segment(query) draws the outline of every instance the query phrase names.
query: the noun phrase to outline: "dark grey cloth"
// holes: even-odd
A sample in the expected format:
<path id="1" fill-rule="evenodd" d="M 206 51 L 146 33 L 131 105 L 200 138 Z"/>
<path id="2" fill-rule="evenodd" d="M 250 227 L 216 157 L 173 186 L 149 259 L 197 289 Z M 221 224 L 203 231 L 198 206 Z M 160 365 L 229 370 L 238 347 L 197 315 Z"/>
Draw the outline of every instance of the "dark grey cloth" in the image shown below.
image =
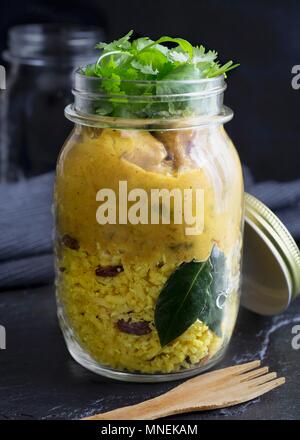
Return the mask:
<path id="1" fill-rule="evenodd" d="M 17 183 L 0 185 L 0 289 L 28 286 L 51 282 L 54 276 L 52 246 L 52 240 L 53 222 L 51 210 L 52 204 L 52 192 L 54 177 L 51 173 Z M 244 167 L 245 186 L 246 190 L 260 199 L 278 215 L 296 239 L 300 239 L 300 180 L 287 183 L 267 182 L 255 183 L 248 169 Z"/>
<path id="2" fill-rule="evenodd" d="M 54 273 L 53 266 L 52 243 L 52 214 L 51 212 L 54 175 L 51 173 L 15 183 L 0 184 L 0 289 L 21 286 L 26 286 L 50 282 L 53 278 Z"/>

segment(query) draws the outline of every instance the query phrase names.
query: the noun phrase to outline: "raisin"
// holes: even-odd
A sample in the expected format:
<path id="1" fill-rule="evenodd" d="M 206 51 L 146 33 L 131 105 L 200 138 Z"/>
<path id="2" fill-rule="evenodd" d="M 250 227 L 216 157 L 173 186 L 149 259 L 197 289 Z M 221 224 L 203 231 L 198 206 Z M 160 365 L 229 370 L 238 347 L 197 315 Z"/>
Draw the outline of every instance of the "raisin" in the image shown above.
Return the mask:
<path id="1" fill-rule="evenodd" d="M 210 357 L 209 353 L 208 355 L 205 356 L 200 360 L 199 365 L 201 365 L 206 364 Z"/>
<path id="2" fill-rule="evenodd" d="M 62 239 L 62 243 L 67 247 L 73 250 L 79 250 L 79 242 L 74 238 L 67 234 L 65 235 L 64 235 Z"/>
<path id="3" fill-rule="evenodd" d="M 107 266 L 103 266 L 99 265 L 95 270 L 95 272 L 96 276 L 107 277 L 113 277 L 119 274 L 124 271 L 124 269 L 122 265 L 117 265 L 115 266 L 111 265 Z"/>
<path id="4" fill-rule="evenodd" d="M 149 334 L 152 331 L 149 325 L 149 322 L 146 321 L 132 322 L 130 318 L 128 321 L 123 320 L 125 319 L 121 319 L 117 322 L 117 326 L 119 330 L 128 334 L 139 335 L 137 336 Z"/>

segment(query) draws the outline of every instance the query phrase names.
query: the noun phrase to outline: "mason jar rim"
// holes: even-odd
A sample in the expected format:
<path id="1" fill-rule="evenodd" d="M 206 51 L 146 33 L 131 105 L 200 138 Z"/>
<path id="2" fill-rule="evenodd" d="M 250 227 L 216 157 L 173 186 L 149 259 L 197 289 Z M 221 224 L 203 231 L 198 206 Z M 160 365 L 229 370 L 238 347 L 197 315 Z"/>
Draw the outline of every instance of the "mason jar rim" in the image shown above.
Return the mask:
<path id="1" fill-rule="evenodd" d="M 65 116 L 73 122 L 88 126 L 103 128 L 161 130 L 175 130 L 179 128 L 189 128 L 211 123 L 222 124 L 232 118 L 233 112 L 223 105 L 223 93 L 226 88 L 224 74 L 212 78 L 169 80 L 117 80 L 93 76 L 83 75 L 82 68 L 78 68 L 75 72 L 73 89 L 74 103 L 66 107 Z M 172 103 L 176 106 L 186 105 L 191 110 L 190 114 L 168 114 L 167 110 L 161 111 L 160 105 L 167 106 Z M 108 93 L 103 85 L 106 81 L 115 81 L 123 86 L 124 94 Z M 101 112 L 105 107 L 117 104 L 122 111 L 117 115 Z M 142 111 L 149 105 L 153 107 L 151 116 Z M 133 113 L 128 116 L 127 110 L 133 106 Z M 138 112 L 134 113 L 136 103 L 138 107 Z M 133 84 L 137 87 L 129 87 Z"/>
<path id="2" fill-rule="evenodd" d="M 227 86 L 225 80 L 224 75 L 209 78 L 193 79 L 187 79 L 179 80 L 175 79 L 163 80 L 133 80 L 127 79 L 117 80 L 109 78 L 93 76 L 87 76 L 82 73 L 82 67 L 75 70 L 74 85 L 72 92 L 74 96 L 83 96 L 90 99 L 100 97 L 126 99 L 142 99 L 143 101 L 160 99 L 164 97 L 169 99 L 177 97 L 181 98 L 188 97 L 204 97 L 212 95 L 222 94 L 226 90 Z M 193 91 L 186 91 L 179 93 L 151 94 L 147 95 L 119 94 L 107 94 L 94 89 L 95 84 L 98 85 L 106 81 L 110 81 L 126 85 L 129 84 L 135 84 L 139 86 L 161 85 L 166 86 L 169 84 L 185 87 L 186 86 L 199 86 L 199 90 Z M 203 87 L 208 84 L 208 87 Z"/>

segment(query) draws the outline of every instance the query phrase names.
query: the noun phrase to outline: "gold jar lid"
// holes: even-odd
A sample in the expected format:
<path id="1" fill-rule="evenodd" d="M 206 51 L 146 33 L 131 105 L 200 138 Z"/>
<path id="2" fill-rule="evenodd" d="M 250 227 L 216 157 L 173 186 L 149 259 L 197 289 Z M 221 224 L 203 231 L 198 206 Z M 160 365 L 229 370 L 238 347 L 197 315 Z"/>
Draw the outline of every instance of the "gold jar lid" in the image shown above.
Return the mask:
<path id="1" fill-rule="evenodd" d="M 300 252 L 296 243 L 286 228 L 274 213 L 256 198 L 246 193 L 245 196 L 245 218 L 244 241 L 243 273 L 242 280 L 242 293 L 241 302 L 243 306 L 257 313 L 264 315 L 273 315 L 281 312 L 287 308 L 290 303 L 300 292 Z"/>

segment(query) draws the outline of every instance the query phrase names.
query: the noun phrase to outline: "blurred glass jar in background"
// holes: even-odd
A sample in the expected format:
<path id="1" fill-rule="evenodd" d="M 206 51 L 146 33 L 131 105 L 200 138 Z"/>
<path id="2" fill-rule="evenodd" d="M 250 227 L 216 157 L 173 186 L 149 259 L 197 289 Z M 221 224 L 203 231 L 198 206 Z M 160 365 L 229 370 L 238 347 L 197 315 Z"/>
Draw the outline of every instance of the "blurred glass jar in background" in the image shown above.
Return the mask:
<path id="1" fill-rule="evenodd" d="M 2 152 L 1 146 L 3 143 L 5 134 L 3 129 L 4 115 L 4 104 L 5 100 L 4 96 L 4 92 L 6 88 L 6 72 L 4 66 L 0 65 L 0 153 Z M 3 165 L 3 161 L 2 154 L 0 154 L 0 176 L 1 177 L 3 173 L 2 169 Z M 1 183 L 1 178 L 0 181 Z"/>
<path id="2" fill-rule="evenodd" d="M 4 52 L 3 57 L 8 63 L 8 74 L 2 124 L 2 139 L 0 155 L 2 164 L 0 177 L 2 181 L 16 180 L 25 176 L 37 175 L 54 169 L 59 150 L 63 141 L 71 129 L 71 125 L 62 117 L 65 107 L 70 101 L 70 83 L 75 67 L 95 61 L 98 52 L 94 49 L 96 42 L 104 40 L 103 30 L 95 27 L 58 24 L 35 24 L 15 26 L 9 31 L 8 50 Z"/>

